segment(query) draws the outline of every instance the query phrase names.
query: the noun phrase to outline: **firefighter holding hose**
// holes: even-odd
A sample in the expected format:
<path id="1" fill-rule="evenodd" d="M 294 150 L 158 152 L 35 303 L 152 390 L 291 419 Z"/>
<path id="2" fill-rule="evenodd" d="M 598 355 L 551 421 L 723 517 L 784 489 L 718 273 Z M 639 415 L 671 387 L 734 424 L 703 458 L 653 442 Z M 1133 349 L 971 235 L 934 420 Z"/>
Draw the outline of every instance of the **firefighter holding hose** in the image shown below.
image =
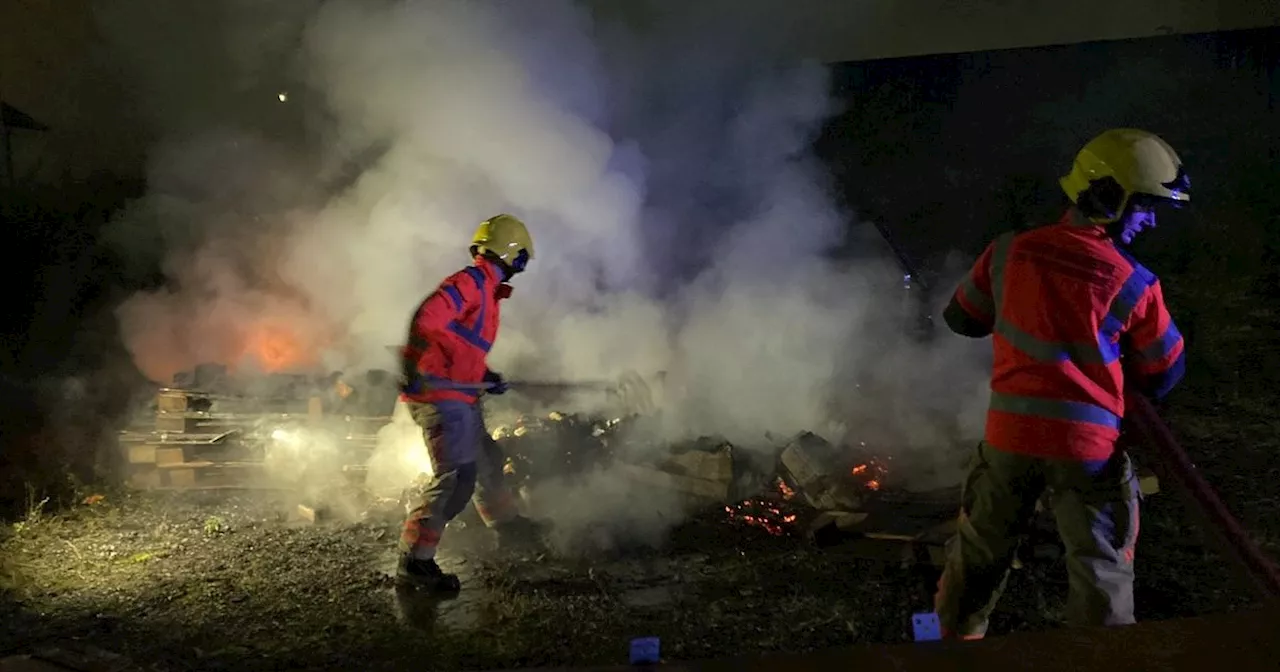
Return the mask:
<path id="1" fill-rule="evenodd" d="M 1157 210 L 1190 202 L 1189 180 L 1177 153 L 1158 136 L 1135 128 L 1108 130 L 1085 145 L 1060 183 L 1070 203 L 1060 221 L 1019 233 L 1003 234 L 987 247 L 956 291 L 943 316 L 954 332 L 971 338 L 993 337 L 994 362 L 984 440 L 979 443 L 965 481 L 956 535 L 950 541 L 934 604 L 945 636 L 981 639 L 1009 572 L 1020 536 L 1045 493 L 1065 547 L 1070 591 L 1064 618 L 1073 625 L 1117 625 L 1134 623 L 1134 553 L 1139 527 L 1139 487 L 1128 456 L 1117 447 L 1126 384 L 1159 399 L 1183 377 L 1184 343 L 1167 310 L 1158 279 L 1124 250 L 1142 230 L 1155 227 Z"/>
<path id="2" fill-rule="evenodd" d="M 407 345 L 403 348 L 401 397 L 417 424 L 422 428 L 434 474 L 421 502 L 406 519 L 400 541 L 401 557 L 397 574 L 401 583 L 447 593 L 460 589 L 458 576 L 444 573 L 435 561 L 435 552 L 446 524 L 463 511 L 472 498 L 484 523 L 498 533 L 500 542 L 528 543 L 538 539 L 536 524 L 519 514 L 514 496 L 503 480 L 503 455 L 486 429 L 479 399 L 482 390 L 493 395 L 507 391 L 504 379 L 487 367 L 487 354 L 498 334 L 500 301 L 511 295 L 510 279 L 524 270 L 534 254 L 533 241 L 524 223 L 512 215 L 500 214 L 479 224 L 469 250 L 475 262 L 450 276 L 417 307 L 410 324 Z"/>

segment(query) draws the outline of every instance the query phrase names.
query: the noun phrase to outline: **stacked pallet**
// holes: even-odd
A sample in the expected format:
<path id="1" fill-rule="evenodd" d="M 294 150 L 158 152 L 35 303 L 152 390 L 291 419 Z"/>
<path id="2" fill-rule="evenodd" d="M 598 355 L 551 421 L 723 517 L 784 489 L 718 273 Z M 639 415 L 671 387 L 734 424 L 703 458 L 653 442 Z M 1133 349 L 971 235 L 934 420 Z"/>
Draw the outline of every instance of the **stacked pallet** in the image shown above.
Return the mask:
<path id="1" fill-rule="evenodd" d="M 324 417 L 319 398 L 294 400 L 260 399 L 219 395 L 194 390 L 166 388 L 157 392 L 153 418 L 148 418 L 149 427 L 136 426 L 120 435 L 120 445 L 128 468 L 128 485 L 141 489 L 201 489 L 235 487 L 277 487 L 266 475 L 264 458 L 277 426 L 323 427 L 324 431 L 342 444 L 353 463 L 344 473 L 357 474 L 376 445 L 376 431 L 391 419 L 380 416 L 344 416 Z"/>
<path id="2" fill-rule="evenodd" d="M 226 412 L 210 412 L 218 400 L 215 396 L 194 391 L 175 389 L 162 389 L 157 393 L 154 425 L 150 432 L 128 434 L 122 438 L 122 444 L 129 467 L 129 485 L 142 489 L 191 489 L 253 484 L 254 471 L 261 469 L 261 459 L 253 459 L 255 451 L 242 440 L 247 418 L 241 414 Z"/>

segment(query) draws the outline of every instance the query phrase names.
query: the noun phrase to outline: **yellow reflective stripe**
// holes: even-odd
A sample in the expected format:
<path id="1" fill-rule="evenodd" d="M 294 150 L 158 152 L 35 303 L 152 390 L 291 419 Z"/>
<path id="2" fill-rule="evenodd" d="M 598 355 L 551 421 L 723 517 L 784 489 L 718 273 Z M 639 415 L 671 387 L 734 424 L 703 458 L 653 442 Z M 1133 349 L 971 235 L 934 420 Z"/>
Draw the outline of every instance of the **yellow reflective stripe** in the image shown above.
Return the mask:
<path id="1" fill-rule="evenodd" d="M 994 316 L 994 301 L 992 297 L 979 289 L 974 282 L 971 273 L 965 276 L 965 280 L 960 284 L 960 290 L 968 303 L 984 313 L 987 316 Z"/>
<path id="2" fill-rule="evenodd" d="M 1004 272 L 1010 247 L 1015 234 L 1013 231 L 1000 235 L 994 242 L 990 264 L 991 285 L 994 304 L 998 309 L 1003 306 L 1002 298 L 1003 294 Z"/>
<path id="3" fill-rule="evenodd" d="M 1039 361 L 1048 362 L 1061 362 L 1070 361 L 1078 365 L 1090 364 L 1106 365 L 1116 360 L 1120 353 L 1117 345 L 1099 340 L 1094 342 L 1076 341 L 1054 341 L 1040 338 L 1028 333 L 1007 320 L 998 317 L 992 330 L 1018 350 Z M 992 275 L 993 289 L 996 293 L 995 303 L 1001 306 L 1005 270 L 1014 233 L 1006 233 L 996 240 L 992 261 Z M 1116 310 L 1125 310 L 1120 305 Z"/>
<path id="4" fill-rule="evenodd" d="M 1121 418 L 1104 408 L 1088 403 L 992 392 L 989 409 L 997 411 L 1060 420 L 1089 423 L 1119 430 Z"/>
<path id="5" fill-rule="evenodd" d="M 1071 361 L 1077 364 L 1097 364 L 1104 365 L 1108 363 L 1097 343 L 1075 342 L 1063 342 L 1044 340 L 1027 333 L 1006 320 L 998 319 L 993 329 L 1018 350 L 1037 360 L 1045 362 L 1056 362 Z"/>

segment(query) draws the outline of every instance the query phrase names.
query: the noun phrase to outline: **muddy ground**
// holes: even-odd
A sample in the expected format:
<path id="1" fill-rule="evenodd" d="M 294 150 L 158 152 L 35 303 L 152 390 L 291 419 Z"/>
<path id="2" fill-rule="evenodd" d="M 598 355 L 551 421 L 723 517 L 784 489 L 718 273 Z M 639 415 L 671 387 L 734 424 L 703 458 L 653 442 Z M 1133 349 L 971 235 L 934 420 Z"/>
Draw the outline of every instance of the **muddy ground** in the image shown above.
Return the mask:
<path id="1" fill-rule="evenodd" d="M 911 613 L 928 610 L 936 569 L 902 562 L 901 547 L 887 543 L 872 550 L 859 542 L 820 550 L 806 540 L 728 524 L 720 510 L 711 510 L 672 531 L 667 546 L 577 557 L 524 557 L 498 554 L 487 532 L 474 525 L 449 532 L 441 564 L 462 576 L 465 586 L 459 599 L 438 603 L 393 587 L 396 529 L 386 522 L 304 524 L 292 519 L 297 500 L 284 493 L 194 493 L 108 494 L 100 501 L 54 515 L 33 510 L 27 520 L 6 529 L 2 548 L 0 653 L 27 651 L 45 645 L 90 645 L 124 654 L 143 668 L 180 670 L 357 669 L 492 669 L 557 665 L 626 664 L 631 638 L 658 635 L 666 659 L 696 659 L 775 651 L 802 651 L 863 642 L 909 642 Z M 1220 559 L 1205 551 L 1174 497 L 1159 495 L 1149 499 L 1144 520 L 1138 600 L 1141 619 L 1157 619 L 1227 610 L 1248 602 L 1232 584 Z M 1044 556 L 1016 572 L 992 626 L 999 633 L 1056 627 L 1066 590 L 1062 561 Z"/>

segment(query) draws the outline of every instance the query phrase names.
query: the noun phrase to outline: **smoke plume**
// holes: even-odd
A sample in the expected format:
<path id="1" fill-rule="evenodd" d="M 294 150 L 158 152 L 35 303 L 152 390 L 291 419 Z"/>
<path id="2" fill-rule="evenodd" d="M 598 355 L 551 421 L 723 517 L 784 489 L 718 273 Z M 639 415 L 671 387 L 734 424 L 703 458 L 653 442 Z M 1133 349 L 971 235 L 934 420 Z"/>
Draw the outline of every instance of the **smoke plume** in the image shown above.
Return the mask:
<path id="1" fill-rule="evenodd" d="M 778 58 L 756 27 L 725 12 L 713 22 L 658 18 L 638 30 L 565 1 L 301 2 L 220 3 L 196 17 L 177 13 L 165 3 L 131 0 L 104 8 L 104 23 L 154 120 L 157 142 L 148 195 L 116 223 L 116 245 L 142 261 L 163 259 L 165 288 L 133 295 L 118 311 L 124 338 L 140 369 L 157 382 L 207 360 L 262 370 L 393 368 L 386 347 L 403 342 L 410 312 L 443 277 L 467 264 L 467 237 L 486 216 L 509 211 L 530 224 L 537 255 L 503 307 L 503 326 L 490 364 L 511 378 L 611 379 L 626 371 L 669 372 L 661 423 L 669 439 L 717 433 L 746 444 L 807 429 L 858 434 L 853 418 L 876 425 L 896 445 L 955 440 L 950 428 L 981 389 L 980 365 L 955 374 L 956 349 L 924 352 L 901 336 L 900 271 L 876 250 L 858 249 L 856 263 L 832 254 L 844 245 L 855 215 L 840 209 L 810 145 L 834 107 L 823 66 Z M 189 61 L 146 49 L 130 38 L 154 30 L 194 53 Z"/>

